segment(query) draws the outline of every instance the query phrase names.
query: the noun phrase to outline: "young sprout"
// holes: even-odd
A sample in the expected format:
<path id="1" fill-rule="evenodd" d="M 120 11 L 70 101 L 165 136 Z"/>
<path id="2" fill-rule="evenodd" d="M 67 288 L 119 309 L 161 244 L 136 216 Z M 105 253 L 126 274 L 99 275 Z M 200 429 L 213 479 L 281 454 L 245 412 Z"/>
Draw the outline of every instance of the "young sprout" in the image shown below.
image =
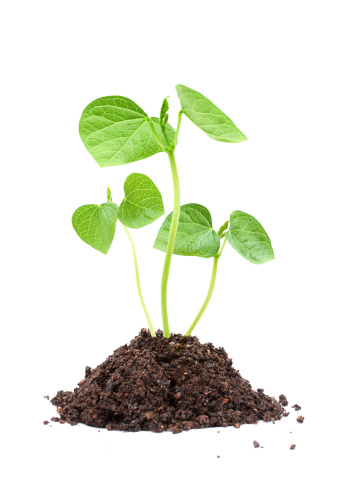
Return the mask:
<path id="1" fill-rule="evenodd" d="M 129 240 L 131 246 L 135 268 L 136 282 L 138 293 L 150 330 L 152 336 L 156 335 L 142 295 L 138 266 L 137 255 L 133 239 L 127 227 L 138 229 L 151 223 L 164 214 L 164 207 L 161 194 L 150 178 L 142 174 L 133 173 L 126 178 L 124 186 L 125 197 L 119 207 L 112 200 L 112 194 L 110 188 L 107 189 L 107 202 L 100 205 L 84 205 L 78 208 L 74 213 L 72 217 L 72 224 L 76 232 L 83 241 L 106 255 L 113 241 L 117 220 L 119 220 Z"/>
<path id="2" fill-rule="evenodd" d="M 200 93 L 182 85 L 177 85 L 176 89 L 181 103 L 176 130 L 168 123 L 168 97 L 163 100 L 159 118 L 150 117 L 129 98 L 118 96 L 103 97 L 91 102 L 82 113 L 79 128 L 81 138 L 86 148 L 101 167 L 122 165 L 146 158 L 163 151 L 168 157 L 171 171 L 174 199 L 173 211 L 166 217 L 156 237 L 154 248 L 165 252 L 161 283 L 161 307 L 164 337 L 170 338 L 170 330 L 167 305 L 167 287 L 171 265 L 172 255 L 195 256 L 214 259 L 209 289 L 202 307 L 184 337 L 189 336 L 202 316 L 212 296 L 216 278 L 218 264 L 227 240 L 239 254 L 252 263 L 261 264 L 275 258 L 269 237 L 261 225 L 254 217 L 241 211 L 232 212 L 229 220 L 225 222 L 217 233 L 213 228 L 211 214 L 204 206 L 193 203 L 180 206 L 180 186 L 175 154 L 183 114 L 215 141 L 230 143 L 242 142 L 247 139 L 227 115 Z M 85 205 L 76 210 L 72 220 L 74 228 L 81 239 L 106 255 L 114 238 L 117 218 L 121 223 L 130 241 L 133 254 L 138 292 L 151 334 L 156 336 L 142 296 L 135 246 L 128 228 L 138 229 L 152 223 L 165 213 L 161 195 L 153 181 L 143 174 L 130 174 L 124 184 L 125 197 L 119 207 L 114 203 L 109 189 L 106 203 L 99 205 Z"/>

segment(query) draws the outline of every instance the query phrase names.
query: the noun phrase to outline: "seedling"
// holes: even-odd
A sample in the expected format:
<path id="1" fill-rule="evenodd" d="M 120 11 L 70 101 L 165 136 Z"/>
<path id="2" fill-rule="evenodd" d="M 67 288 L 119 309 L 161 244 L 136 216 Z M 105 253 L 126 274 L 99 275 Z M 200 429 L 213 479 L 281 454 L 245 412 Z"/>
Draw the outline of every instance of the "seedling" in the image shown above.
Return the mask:
<path id="1" fill-rule="evenodd" d="M 262 226 L 253 216 L 238 210 L 232 212 L 217 232 L 213 229 L 212 218 L 208 209 L 199 204 L 191 203 L 180 206 L 180 186 L 175 154 L 183 114 L 212 139 L 228 143 L 236 143 L 248 140 L 227 115 L 199 92 L 178 84 L 176 89 L 181 103 L 176 130 L 168 122 L 169 107 L 167 97 L 163 100 L 159 118 L 150 117 L 129 98 L 118 96 L 103 97 L 91 102 L 83 111 L 79 126 L 80 136 L 86 148 L 101 167 L 122 165 L 144 159 L 161 152 L 166 152 L 170 164 L 174 196 L 174 210 L 165 218 L 155 240 L 154 248 L 166 252 L 161 283 L 161 307 L 164 337 L 170 338 L 170 331 L 167 304 L 167 286 L 173 254 L 214 259 L 210 284 L 205 300 L 193 322 L 186 332 L 185 337 L 191 334 L 204 312 L 211 298 L 215 284 L 218 264 L 227 241 L 245 259 L 255 264 L 262 264 L 275 258 L 270 239 Z M 134 173 L 128 176 L 124 184 L 125 197 L 119 206 L 112 201 L 112 194 L 108 187 L 107 202 L 100 205 L 83 205 L 75 211 L 72 219 L 73 227 L 82 240 L 100 252 L 107 254 L 115 234 L 116 224 L 119 219 L 130 241 L 134 261 L 138 293 L 152 336 L 155 332 L 142 295 L 135 247 L 129 228 L 138 229 L 152 223 L 165 213 L 161 194 L 151 179 L 145 175 Z"/>

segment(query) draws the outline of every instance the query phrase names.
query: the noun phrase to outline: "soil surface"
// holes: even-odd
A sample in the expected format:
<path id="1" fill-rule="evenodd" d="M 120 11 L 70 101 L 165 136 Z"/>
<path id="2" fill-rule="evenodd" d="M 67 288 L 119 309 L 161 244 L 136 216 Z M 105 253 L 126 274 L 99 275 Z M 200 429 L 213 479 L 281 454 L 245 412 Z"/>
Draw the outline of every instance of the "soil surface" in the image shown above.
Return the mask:
<path id="1" fill-rule="evenodd" d="M 164 338 L 160 329 L 156 333 L 156 338 L 152 338 L 147 329 L 143 329 L 129 344 L 118 348 L 100 365 L 93 369 L 86 367 L 85 377 L 74 391 L 59 391 L 51 401 L 57 408 L 61 423 L 67 422 L 72 425 L 83 423 L 90 426 L 112 430 L 135 431 L 147 430 L 155 432 L 170 431 L 175 433 L 192 429 L 233 426 L 237 428 L 242 424 L 254 424 L 261 420 L 266 422 L 278 420 L 285 414 L 283 407 L 275 398 L 265 395 L 263 389 L 252 390 L 251 386 L 232 365 L 232 361 L 223 348 L 215 348 L 211 343 L 201 344 L 197 337 L 190 337 L 185 343 L 181 334 L 172 334 L 170 339 Z"/>

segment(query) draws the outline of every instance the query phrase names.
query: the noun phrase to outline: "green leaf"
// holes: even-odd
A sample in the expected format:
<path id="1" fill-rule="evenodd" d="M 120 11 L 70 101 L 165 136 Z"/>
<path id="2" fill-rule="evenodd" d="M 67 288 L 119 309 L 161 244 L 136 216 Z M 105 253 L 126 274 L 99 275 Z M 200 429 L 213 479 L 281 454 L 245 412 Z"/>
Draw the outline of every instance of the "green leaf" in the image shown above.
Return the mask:
<path id="1" fill-rule="evenodd" d="M 72 224 L 74 229 L 80 238 L 86 243 L 102 253 L 107 254 L 113 240 L 118 216 L 118 206 L 114 203 L 108 202 L 100 205 L 89 204 L 79 207 L 74 213 L 72 217 Z"/>
<path id="2" fill-rule="evenodd" d="M 86 148 L 101 167 L 121 165 L 147 158 L 163 150 L 154 137 L 151 128 L 147 114 L 130 99 L 119 96 L 110 96 L 97 99 L 89 104 L 83 111 L 79 125 L 80 136 Z M 156 129 L 157 135 L 163 137 L 158 118 L 158 125 Z"/>
<path id="3" fill-rule="evenodd" d="M 107 192 L 107 200 L 108 202 L 112 202 L 112 194 L 109 186 L 108 185 Z"/>
<path id="4" fill-rule="evenodd" d="M 223 238 L 224 236 L 224 231 L 226 231 L 228 229 L 229 221 L 226 221 L 220 228 L 217 233 L 220 238 Z"/>
<path id="5" fill-rule="evenodd" d="M 238 129 L 229 117 L 225 114 L 208 99 L 200 93 L 192 89 L 182 85 L 177 85 L 176 89 L 180 100 L 183 113 L 196 125 L 206 133 L 211 138 L 218 141 L 230 143 L 237 143 L 247 140 L 246 136 Z"/>
<path id="6" fill-rule="evenodd" d="M 163 100 L 160 112 L 160 125 L 163 132 L 165 131 L 165 127 L 168 121 L 169 116 L 168 113 L 169 109 L 168 96 Z"/>
<path id="7" fill-rule="evenodd" d="M 196 256 L 206 258 L 211 257 L 217 254 L 220 246 L 220 240 L 218 235 L 212 228 L 212 219 L 209 211 L 202 205 L 192 203 L 180 206 L 180 215 L 173 252 L 175 255 Z M 154 248 L 166 252 L 168 241 L 172 216 L 172 212 L 165 219 L 159 231 L 154 244 Z"/>
<path id="8" fill-rule="evenodd" d="M 126 178 L 124 186 L 125 197 L 119 208 L 119 219 L 125 226 L 136 229 L 143 227 L 153 222 L 164 214 L 164 207 L 161 194 L 156 186 L 150 178 L 143 174 L 133 173 Z"/>
<path id="9" fill-rule="evenodd" d="M 257 264 L 261 264 L 274 259 L 274 254 L 270 239 L 266 232 L 259 222 L 252 216 L 242 211 L 233 211 L 230 216 L 230 229 L 224 234 L 228 241 L 237 252 L 250 262 Z"/>

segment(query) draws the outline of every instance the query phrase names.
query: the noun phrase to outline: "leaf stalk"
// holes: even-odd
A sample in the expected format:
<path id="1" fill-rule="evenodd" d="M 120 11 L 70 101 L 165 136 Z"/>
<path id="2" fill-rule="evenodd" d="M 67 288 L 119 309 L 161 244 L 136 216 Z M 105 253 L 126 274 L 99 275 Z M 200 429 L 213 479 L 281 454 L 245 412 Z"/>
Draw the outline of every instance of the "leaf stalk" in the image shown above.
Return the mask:
<path id="1" fill-rule="evenodd" d="M 155 331 L 154 329 L 149 315 L 144 301 L 141 289 L 139 273 L 138 267 L 138 263 L 136 251 L 133 239 L 128 229 L 125 225 L 121 223 L 122 226 L 130 242 L 131 247 L 132 251 L 135 269 L 136 281 L 137 289 L 138 293 L 144 313 L 146 317 L 146 318 L 152 337 L 156 337 Z"/>
<path id="2" fill-rule="evenodd" d="M 166 150 L 164 145 L 158 136 L 152 121 L 151 118 L 148 118 L 148 121 L 153 135 L 155 139 L 160 146 L 165 153 L 166 151 Z"/>
<path id="3" fill-rule="evenodd" d="M 173 142 L 172 146 L 172 150 L 175 150 L 176 144 L 177 146 L 178 139 L 181 123 L 182 115 L 183 111 L 181 109 L 178 114 L 178 120 L 177 125 Z"/>
<path id="4" fill-rule="evenodd" d="M 221 256 L 224 249 L 226 243 L 226 239 L 225 239 L 221 248 L 218 254 L 213 257 L 213 264 L 211 277 L 210 284 L 205 300 L 203 304 L 191 325 L 184 336 L 186 337 L 190 336 L 190 335 L 201 318 L 207 307 L 209 303 L 212 296 L 216 280 L 218 264 L 219 259 Z"/>

